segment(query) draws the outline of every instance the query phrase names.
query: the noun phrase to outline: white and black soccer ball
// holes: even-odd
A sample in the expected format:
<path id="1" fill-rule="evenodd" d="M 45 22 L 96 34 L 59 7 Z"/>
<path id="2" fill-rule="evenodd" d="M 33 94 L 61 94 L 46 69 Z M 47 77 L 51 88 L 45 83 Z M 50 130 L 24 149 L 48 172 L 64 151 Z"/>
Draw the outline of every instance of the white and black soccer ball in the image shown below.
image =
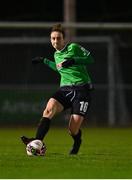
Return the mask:
<path id="1" fill-rule="evenodd" d="M 40 140 L 35 140 L 31 141 L 31 142 L 27 144 L 26 149 L 27 155 L 30 156 L 44 156 L 46 151 L 46 145 Z"/>

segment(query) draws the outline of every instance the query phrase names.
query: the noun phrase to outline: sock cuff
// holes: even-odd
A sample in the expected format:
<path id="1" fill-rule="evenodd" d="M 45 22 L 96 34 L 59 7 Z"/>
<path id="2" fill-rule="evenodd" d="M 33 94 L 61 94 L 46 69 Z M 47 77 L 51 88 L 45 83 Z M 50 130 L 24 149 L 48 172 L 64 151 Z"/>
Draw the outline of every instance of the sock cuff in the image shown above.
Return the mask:
<path id="1" fill-rule="evenodd" d="M 74 140 L 82 138 L 81 137 L 82 133 L 80 129 L 79 129 L 78 133 L 76 135 L 72 135 L 72 136 Z"/>
<path id="2" fill-rule="evenodd" d="M 43 117 L 39 120 L 41 121 L 45 120 L 50 121 L 50 119 L 46 117 Z"/>

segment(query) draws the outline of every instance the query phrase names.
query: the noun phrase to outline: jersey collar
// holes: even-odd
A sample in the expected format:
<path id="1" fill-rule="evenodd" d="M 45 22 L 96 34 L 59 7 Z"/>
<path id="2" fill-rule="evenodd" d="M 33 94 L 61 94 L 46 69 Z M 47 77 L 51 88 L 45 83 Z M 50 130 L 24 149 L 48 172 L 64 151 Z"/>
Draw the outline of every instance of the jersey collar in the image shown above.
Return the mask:
<path id="1" fill-rule="evenodd" d="M 56 52 L 63 52 L 69 44 L 68 42 L 61 50 L 57 50 Z"/>

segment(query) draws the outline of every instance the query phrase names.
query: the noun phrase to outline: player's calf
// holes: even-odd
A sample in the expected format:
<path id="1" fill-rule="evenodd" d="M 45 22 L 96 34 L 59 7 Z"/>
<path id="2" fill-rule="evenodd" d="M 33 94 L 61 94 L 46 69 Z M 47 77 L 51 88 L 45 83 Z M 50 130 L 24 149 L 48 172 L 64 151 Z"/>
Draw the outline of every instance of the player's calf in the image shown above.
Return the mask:
<path id="1" fill-rule="evenodd" d="M 79 150 L 82 142 L 81 135 L 82 137 L 82 133 L 80 129 L 79 130 L 79 131 L 77 135 L 72 135 L 72 136 L 74 140 L 74 145 L 73 143 L 72 149 L 71 149 L 69 154 L 73 155 L 78 153 Z"/>

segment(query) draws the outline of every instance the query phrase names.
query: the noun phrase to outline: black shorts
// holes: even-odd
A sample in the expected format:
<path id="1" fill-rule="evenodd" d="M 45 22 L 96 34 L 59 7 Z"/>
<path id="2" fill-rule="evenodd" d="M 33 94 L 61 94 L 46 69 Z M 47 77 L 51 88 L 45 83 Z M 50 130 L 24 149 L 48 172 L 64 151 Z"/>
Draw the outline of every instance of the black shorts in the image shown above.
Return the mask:
<path id="1" fill-rule="evenodd" d="M 91 103 L 91 90 L 92 88 L 87 84 L 79 86 L 66 86 L 59 88 L 59 90 L 54 94 L 53 94 L 52 98 L 53 98 L 60 102 L 64 108 L 64 110 L 71 108 L 71 114 L 76 114 L 81 115 L 85 117 L 87 115 L 89 107 L 90 107 Z"/>

